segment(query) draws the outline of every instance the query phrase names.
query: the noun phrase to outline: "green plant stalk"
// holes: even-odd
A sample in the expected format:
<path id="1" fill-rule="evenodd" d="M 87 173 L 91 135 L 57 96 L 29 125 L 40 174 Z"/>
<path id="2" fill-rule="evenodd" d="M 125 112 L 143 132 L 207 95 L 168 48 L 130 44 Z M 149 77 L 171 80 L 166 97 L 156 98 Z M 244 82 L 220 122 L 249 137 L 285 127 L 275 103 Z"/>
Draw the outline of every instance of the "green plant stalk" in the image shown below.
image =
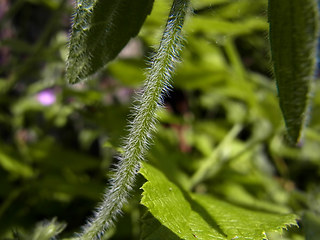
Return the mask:
<path id="1" fill-rule="evenodd" d="M 93 240 L 100 239 L 104 232 L 113 225 L 123 206 L 126 202 L 133 185 L 137 173 L 144 158 L 145 153 L 150 143 L 151 137 L 156 127 L 156 112 L 162 105 L 162 96 L 167 93 L 170 86 L 170 81 L 176 64 L 179 60 L 183 38 L 181 32 L 185 17 L 189 8 L 189 0 L 174 0 L 170 13 L 158 50 L 151 60 L 147 77 L 142 94 L 138 97 L 135 109 L 134 119 L 130 124 L 129 132 L 123 148 L 124 152 L 120 158 L 119 164 L 115 167 L 114 176 L 111 181 L 111 186 L 106 190 L 103 201 L 100 205 L 95 213 L 93 218 L 84 226 L 83 231 L 77 238 L 84 240 Z"/>
<path id="2" fill-rule="evenodd" d="M 221 155 L 224 149 L 231 145 L 232 141 L 234 141 L 236 137 L 243 128 L 242 124 L 237 124 L 232 127 L 232 128 L 211 154 L 205 161 L 192 177 L 190 182 L 190 186 L 189 189 L 191 189 L 204 180 L 218 172 L 220 169 L 229 159 L 224 159 Z"/>

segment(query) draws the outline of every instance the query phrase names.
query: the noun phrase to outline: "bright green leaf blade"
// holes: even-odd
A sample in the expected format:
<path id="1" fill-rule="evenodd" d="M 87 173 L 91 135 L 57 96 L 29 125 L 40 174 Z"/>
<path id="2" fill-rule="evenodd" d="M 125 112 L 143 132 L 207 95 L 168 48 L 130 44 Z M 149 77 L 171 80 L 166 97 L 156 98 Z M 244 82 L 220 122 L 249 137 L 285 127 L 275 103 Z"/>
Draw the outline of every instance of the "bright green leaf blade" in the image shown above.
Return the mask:
<path id="1" fill-rule="evenodd" d="M 269 0 L 270 41 L 275 75 L 277 82 L 278 90 L 280 101 L 280 106 L 286 123 L 288 136 L 292 143 L 296 143 L 300 141 L 303 128 L 305 124 L 308 113 L 309 103 L 309 99 L 312 81 L 314 77 L 315 70 L 318 28 L 317 0 Z"/>
<path id="2" fill-rule="evenodd" d="M 134 1 L 120 0 L 116 1 L 110 0 L 105 0 L 101 1 L 95 0 L 83 0 L 78 2 L 74 19 L 69 46 L 69 55 L 67 65 L 67 71 L 66 76 L 69 83 L 76 83 L 85 79 L 97 71 L 110 61 L 114 59 L 131 38 L 137 35 L 146 17 L 151 11 L 154 0 L 138 0 Z"/>
<path id="3" fill-rule="evenodd" d="M 15 174 L 23 177 L 28 178 L 32 177 L 34 174 L 33 170 L 27 165 L 13 158 L 5 153 L 0 151 L 0 167 L 4 169 L 12 174 Z"/>
<path id="4" fill-rule="evenodd" d="M 151 213 L 165 226 L 182 239 L 195 239 L 195 235 L 197 239 L 246 239 L 259 240 L 263 239 L 265 232 L 280 231 L 289 225 L 296 224 L 296 216 L 292 214 L 278 214 L 251 210 L 227 203 L 210 196 L 192 194 L 192 200 L 187 200 L 179 188 L 165 177 L 160 171 L 145 163 L 143 163 L 140 173 L 149 181 L 142 186 L 144 191 L 141 203 L 146 206 Z"/>
<path id="5" fill-rule="evenodd" d="M 190 203 L 185 199 L 180 189 L 174 184 L 167 180 L 165 176 L 161 172 L 150 165 L 144 163 L 140 171 L 143 176 L 149 181 L 144 184 L 142 188 L 144 191 L 141 203 L 146 206 L 153 215 L 165 226 L 182 239 L 190 240 L 199 239 L 227 239 L 216 230 L 210 227 L 206 221 L 196 212 L 192 210 Z"/>
<path id="6" fill-rule="evenodd" d="M 279 232 L 283 229 L 281 228 L 285 228 L 289 225 L 296 225 L 296 216 L 293 214 L 277 214 L 265 212 L 256 211 L 243 208 L 231 204 L 217 199 L 209 196 L 201 195 L 193 195 L 193 197 L 199 204 L 205 208 L 208 212 L 216 221 L 225 234 L 231 239 L 247 239 L 260 240 L 265 237 L 264 232 Z"/>

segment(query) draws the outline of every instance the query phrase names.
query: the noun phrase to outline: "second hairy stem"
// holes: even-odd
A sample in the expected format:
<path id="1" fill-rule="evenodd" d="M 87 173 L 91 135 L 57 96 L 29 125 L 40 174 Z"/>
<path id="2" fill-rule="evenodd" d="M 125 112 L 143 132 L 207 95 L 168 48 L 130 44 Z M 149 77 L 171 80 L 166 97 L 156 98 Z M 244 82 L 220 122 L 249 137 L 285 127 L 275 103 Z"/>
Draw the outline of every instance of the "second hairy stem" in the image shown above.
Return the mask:
<path id="1" fill-rule="evenodd" d="M 96 240 L 100 238 L 107 229 L 114 224 L 115 220 L 128 198 L 128 195 L 134 183 L 135 177 L 140 167 L 140 164 L 150 143 L 152 135 L 156 127 L 156 112 L 162 105 L 162 99 L 170 87 L 170 81 L 177 62 L 178 63 L 183 39 L 181 33 L 184 20 L 189 8 L 189 0 L 174 0 L 166 26 L 158 49 L 150 61 L 150 66 L 143 90 L 134 109 L 134 119 L 130 124 L 130 130 L 123 147 L 124 151 L 114 172 L 114 176 L 111 180 L 111 186 L 106 190 L 103 201 L 99 206 L 93 216 L 84 227 L 82 232 L 78 237 L 83 240 Z"/>

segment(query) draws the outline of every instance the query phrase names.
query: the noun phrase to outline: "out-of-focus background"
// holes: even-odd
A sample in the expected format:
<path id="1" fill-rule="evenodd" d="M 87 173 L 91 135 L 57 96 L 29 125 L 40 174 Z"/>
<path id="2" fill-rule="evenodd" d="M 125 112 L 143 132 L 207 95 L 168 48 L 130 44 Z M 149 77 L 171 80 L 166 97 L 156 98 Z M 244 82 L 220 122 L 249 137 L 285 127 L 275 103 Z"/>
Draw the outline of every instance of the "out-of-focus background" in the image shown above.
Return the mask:
<path id="1" fill-rule="evenodd" d="M 68 36 L 73 8 L 73 1 L 61 0 L 0 0 L 0 239 L 19 239 L 19 234 L 28 234 L 39 221 L 55 218 L 68 224 L 62 236 L 70 237 L 73 232 L 78 231 L 101 198 L 108 181 L 108 171 L 115 162 L 118 149 L 125 134 L 134 92 L 139 89 L 145 77 L 146 59 L 150 56 L 160 37 L 172 1 L 156 0 L 152 13 L 147 19 L 138 37 L 134 38 L 113 62 L 86 82 L 70 86 L 64 78 Z M 285 211 L 292 211 L 300 216 L 299 229 L 294 227 L 282 235 L 281 239 L 304 239 L 308 236 L 320 237 L 319 229 L 320 223 L 320 101 L 318 80 L 314 85 L 313 108 L 303 147 L 295 149 L 288 147 L 284 140 L 284 125 L 279 108 L 275 84 L 273 80 L 268 43 L 267 0 L 193 0 L 194 14 L 186 21 L 185 29 L 186 40 L 182 61 L 173 80 L 173 89 L 165 101 L 165 109 L 160 114 L 159 129 L 147 159 L 159 168 L 173 181 L 182 186 L 191 186 L 197 192 L 208 192 L 233 203 L 263 206 L 275 205 Z M 140 177 L 130 203 L 125 207 L 123 216 L 115 229 L 106 235 L 113 239 L 140 239 L 145 209 L 139 205 L 141 191 L 139 188 L 144 180 Z M 199 174 L 198 169 L 209 163 L 211 167 L 209 172 Z M 280 239 L 278 234 L 269 234 L 270 239 Z"/>

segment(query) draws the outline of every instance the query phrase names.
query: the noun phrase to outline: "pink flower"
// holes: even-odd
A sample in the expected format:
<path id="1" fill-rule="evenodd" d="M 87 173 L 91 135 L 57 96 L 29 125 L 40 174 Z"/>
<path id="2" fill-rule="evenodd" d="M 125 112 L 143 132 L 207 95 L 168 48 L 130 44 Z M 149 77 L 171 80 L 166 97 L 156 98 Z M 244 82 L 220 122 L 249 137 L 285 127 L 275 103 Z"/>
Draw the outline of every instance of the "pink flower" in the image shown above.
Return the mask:
<path id="1" fill-rule="evenodd" d="M 42 91 L 38 93 L 37 93 L 36 97 L 38 102 L 43 105 L 46 106 L 52 105 L 56 100 L 56 96 L 53 90 L 51 89 L 47 89 Z"/>

